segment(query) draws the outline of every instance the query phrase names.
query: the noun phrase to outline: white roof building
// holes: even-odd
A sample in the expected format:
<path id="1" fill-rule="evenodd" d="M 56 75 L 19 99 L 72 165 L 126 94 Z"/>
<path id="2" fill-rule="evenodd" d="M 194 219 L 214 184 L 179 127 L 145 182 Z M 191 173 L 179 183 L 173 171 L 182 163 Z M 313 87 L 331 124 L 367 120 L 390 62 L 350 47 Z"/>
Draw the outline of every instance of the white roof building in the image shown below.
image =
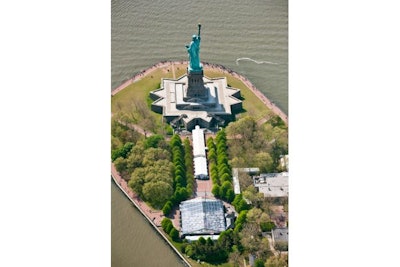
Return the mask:
<path id="1" fill-rule="evenodd" d="M 206 154 L 205 150 L 204 131 L 203 129 L 200 129 L 200 126 L 196 125 L 194 130 L 192 130 L 193 148 L 194 173 L 195 178 L 206 179 L 208 179 L 208 172 Z"/>

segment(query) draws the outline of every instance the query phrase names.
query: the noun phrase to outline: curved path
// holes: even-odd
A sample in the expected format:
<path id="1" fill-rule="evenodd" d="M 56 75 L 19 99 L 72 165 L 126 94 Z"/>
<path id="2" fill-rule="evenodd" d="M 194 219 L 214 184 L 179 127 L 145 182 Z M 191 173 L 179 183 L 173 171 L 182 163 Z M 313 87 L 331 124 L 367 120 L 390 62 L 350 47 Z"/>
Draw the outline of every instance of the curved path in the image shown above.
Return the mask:
<path id="1" fill-rule="evenodd" d="M 202 62 L 204 69 L 216 69 L 224 73 L 227 73 L 242 81 L 262 102 L 277 115 L 288 125 L 288 116 L 259 90 L 245 77 L 240 74 L 221 65 L 204 62 Z M 187 64 L 187 61 L 162 61 L 140 72 L 116 88 L 112 90 L 111 94 L 112 96 L 116 94 L 125 88 L 129 85 L 141 79 L 152 72 L 159 68 L 174 66 L 174 64 Z M 175 75 L 174 68 L 172 68 L 174 77 Z"/>

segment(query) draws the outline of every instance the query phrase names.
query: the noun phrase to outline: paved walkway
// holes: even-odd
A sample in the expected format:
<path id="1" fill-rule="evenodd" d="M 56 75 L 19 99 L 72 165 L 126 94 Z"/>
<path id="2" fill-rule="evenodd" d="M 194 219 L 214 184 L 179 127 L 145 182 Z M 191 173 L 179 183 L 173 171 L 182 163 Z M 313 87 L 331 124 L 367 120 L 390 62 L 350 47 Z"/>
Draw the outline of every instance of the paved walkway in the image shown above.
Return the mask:
<path id="1" fill-rule="evenodd" d="M 172 67 L 173 79 L 176 79 L 175 70 L 174 62 L 171 63 Z"/>
<path id="2" fill-rule="evenodd" d="M 196 187 L 195 196 L 197 197 L 201 197 L 214 198 L 213 194 L 211 193 L 212 187 L 212 183 L 211 179 L 207 180 L 202 180 L 196 179 Z"/>
<path id="3" fill-rule="evenodd" d="M 136 124 L 129 123 L 125 124 L 123 122 L 119 121 L 118 122 L 128 127 L 129 128 L 138 132 L 146 137 L 152 136 L 153 134 L 152 132 L 148 131 L 147 131 L 140 126 Z"/>

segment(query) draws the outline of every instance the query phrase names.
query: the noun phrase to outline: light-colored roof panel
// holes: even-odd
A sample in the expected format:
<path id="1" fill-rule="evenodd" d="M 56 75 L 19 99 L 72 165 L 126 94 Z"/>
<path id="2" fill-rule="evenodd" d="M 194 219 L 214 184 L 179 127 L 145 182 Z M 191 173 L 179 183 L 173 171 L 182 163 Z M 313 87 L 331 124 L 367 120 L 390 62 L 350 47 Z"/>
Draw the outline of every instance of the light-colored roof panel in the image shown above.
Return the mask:
<path id="1" fill-rule="evenodd" d="M 225 230 L 226 227 L 222 201 L 218 200 L 196 198 L 188 201 L 183 201 L 180 205 L 180 209 L 182 224 L 181 231 L 183 235 L 198 234 L 210 234 L 219 233 Z"/>
<path id="2" fill-rule="evenodd" d="M 194 168 L 195 176 L 200 175 L 206 175 L 208 176 L 207 162 L 205 157 L 195 157 L 194 160 Z"/>
<path id="3" fill-rule="evenodd" d="M 265 197 L 284 197 L 288 196 L 289 190 L 289 184 L 288 182 L 289 176 L 288 172 L 284 172 L 280 173 L 274 173 L 262 174 L 258 176 L 253 177 L 254 181 L 254 185 L 259 188 L 259 192 L 263 193 Z"/>

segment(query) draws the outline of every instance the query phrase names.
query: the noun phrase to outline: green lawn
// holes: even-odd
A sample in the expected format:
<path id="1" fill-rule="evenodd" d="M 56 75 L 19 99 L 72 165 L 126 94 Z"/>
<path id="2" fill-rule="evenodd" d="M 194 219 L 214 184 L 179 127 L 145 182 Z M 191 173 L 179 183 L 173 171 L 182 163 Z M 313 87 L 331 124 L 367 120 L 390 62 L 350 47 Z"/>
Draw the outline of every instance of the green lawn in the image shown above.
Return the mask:
<path id="1" fill-rule="evenodd" d="M 241 90 L 241 94 L 243 101 L 243 109 L 246 111 L 242 113 L 238 116 L 244 116 L 248 115 L 253 117 L 257 120 L 265 117 L 272 112 L 269 108 L 265 106 L 263 102 L 240 80 L 228 73 L 224 73 L 218 70 L 213 69 L 211 70 L 205 70 L 205 75 L 210 78 L 225 77 L 227 78 L 227 82 L 230 87 L 237 88 Z"/>
<path id="2" fill-rule="evenodd" d="M 140 80 L 128 86 L 115 95 L 111 99 L 111 111 L 113 114 L 119 112 L 128 114 L 134 112 L 134 101 L 146 103 L 150 107 L 151 101 L 149 98 L 150 91 L 160 88 L 161 78 L 173 78 L 173 73 L 175 73 L 175 78 L 178 78 L 186 73 L 187 64 L 174 64 L 174 71 L 171 66 L 157 69 L 152 72 Z M 267 116 L 271 112 L 247 87 L 247 86 L 238 79 L 229 74 L 220 71 L 215 69 L 205 69 L 205 76 L 212 78 L 219 77 L 226 77 L 229 86 L 236 88 L 241 89 L 241 94 L 243 101 L 243 106 L 244 112 L 238 115 L 238 117 L 248 115 L 253 117 L 257 120 Z M 152 112 L 150 112 L 159 126 L 161 126 L 162 115 Z"/>

